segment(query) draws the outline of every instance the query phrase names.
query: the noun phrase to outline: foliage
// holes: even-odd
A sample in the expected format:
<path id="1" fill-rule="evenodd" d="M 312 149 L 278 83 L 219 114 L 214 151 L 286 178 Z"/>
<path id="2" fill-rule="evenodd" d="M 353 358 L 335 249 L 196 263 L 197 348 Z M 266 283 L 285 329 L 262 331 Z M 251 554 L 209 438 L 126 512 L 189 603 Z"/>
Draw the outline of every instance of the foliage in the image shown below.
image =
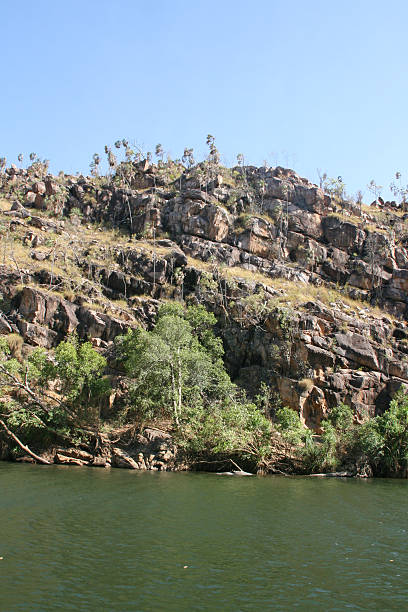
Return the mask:
<path id="1" fill-rule="evenodd" d="M 61 342 L 56 348 L 53 362 L 48 360 L 41 371 L 45 371 L 49 379 L 59 379 L 61 392 L 66 402 L 73 406 L 79 403 L 85 406 L 90 405 L 94 399 L 99 398 L 109 390 L 109 384 L 102 374 L 106 366 L 106 359 L 93 348 L 90 342 L 80 343 L 76 336 L 72 336 L 66 341 Z"/>
<path id="2" fill-rule="evenodd" d="M 333 425 L 328 420 L 323 425 L 323 431 L 319 441 L 315 441 L 312 436 L 308 437 L 302 452 L 303 468 L 308 472 L 332 471 L 337 468 L 339 464 L 338 443 L 338 433 Z"/>
<path id="3" fill-rule="evenodd" d="M 332 410 L 328 418 L 323 421 L 321 435 L 317 437 L 312 435 L 311 431 L 303 426 L 299 416 L 294 410 L 286 407 L 278 409 L 276 413 L 277 427 L 284 439 L 296 448 L 305 472 L 334 471 L 352 452 L 355 445 L 355 430 L 353 426 L 353 417 L 350 408 L 343 403 Z"/>
<path id="4" fill-rule="evenodd" d="M 323 181 L 321 181 L 321 186 L 324 190 L 324 191 L 330 195 L 336 204 L 343 204 L 346 197 L 345 194 L 345 185 L 341 176 L 339 176 L 336 178 L 330 178 L 326 176 L 328 175 L 323 175 L 324 177 Z"/>
<path id="5" fill-rule="evenodd" d="M 156 325 L 151 332 L 140 329 L 133 330 L 117 341 L 117 348 L 127 373 L 134 380 L 130 396 L 136 417 L 143 418 L 167 417 L 172 419 L 178 444 L 187 453 L 207 456 L 237 453 L 243 457 L 249 458 L 257 464 L 269 453 L 270 445 L 271 423 L 255 404 L 248 402 L 231 381 L 222 362 L 223 349 L 221 340 L 215 336 L 213 329 L 216 323 L 215 317 L 202 306 L 190 306 L 184 309 L 180 304 L 168 303 L 159 309 Z"/>
<path id="6" fill-rule="evenodd" d="M 295 411 L 288 407 L 281 407 L 276 412 L 277 429 L 281 434 L 284 440 L 295 446 L 300 444 L 304 441 L 308 431 L 303 425 L 298 414 Z"/>
<path id="7" fill-rule="evenodd" d="M 106 365 L 106 360 L 94 350 L 89 342 L 82 343 L 75 337 L 70 338 L 57 346 L 53 354 L 47 353 L 44 349 L 38 348 L 33 350 L 26 359 L 17 359 L 12 355 L 9 338 L 0 338 L 0 399 L 2 406 L 2 412 L 9 426 L 15 428 L 29 440 L 40 430 L 62 435 L 95 421 L 95 415 L 90 408 L 96 407 L 100 398 L 109 391 L 110 386 L 106 378 L 102 375 Z M 14 341 L 11 346 L 19 344 Z"/>
<path id="8" fill-rule="evenodd" d="M 338 406 L 332 408 L 328 416 L 328 420 L 335 429 L 341 432 L 346 432 L 350 430 L 353 424 L 353 415 L 352 411 L 349 406 L 341 402 Z"/>
<path id="9" fill-rule="evenodd" d="M 201 457 L 222 456 L 234 454 L 252 462 L 257 466 L 269 456 L 271 449 L 271 440 L 272 424 L 259 410 L 256 405 L 236 396 L 221 403 L 214 403 L 210 411 L 203 407 L 192 406 L 185 412 L 182 434 L 179 438 L 179 445 L 187 452 Z"/>
<path id="10" fill-rule="evenodd" d="M 389 409 L 381 416 L 377 416 L 366 423 L 359 429 L 359 438 L 362 450 L 366 454 L 376 473 L 384 475 L 405 475 L 408 468 L 408 394 L 401 389 L 391 402 Z"/>
<path id="11" fill-rule="evenodd" d="M 133 378 L 132 397 L 133 404 L 142 408 L 145 413 L 154 412 L 163 416 L 171 416 L 179 426 L 185 406 L 204 405 L 215 398 L 219 400 L 227 397 L 232 385 L 224 368 L 222 360 L 223 350 L 220 339 L 215 337 L 211 328 L 215 323 L 215 318 L 202 307 L 191 306 L 185 310 L 175 304 L 166 304 L 159 310 L 158 319 L 154 329 L 151 333 L 141 329 L 132 330 L 125 336 L 118 340 L 118 348 L 127 373 Z"/>

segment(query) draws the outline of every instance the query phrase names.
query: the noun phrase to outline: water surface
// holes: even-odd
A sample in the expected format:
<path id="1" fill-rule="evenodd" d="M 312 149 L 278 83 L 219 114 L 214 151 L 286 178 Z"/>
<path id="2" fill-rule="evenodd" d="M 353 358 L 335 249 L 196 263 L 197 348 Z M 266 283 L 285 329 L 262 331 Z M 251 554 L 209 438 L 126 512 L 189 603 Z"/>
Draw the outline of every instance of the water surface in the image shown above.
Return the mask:
<path id="1" fill-rule="evenodd" d="M 394 480 L 348 480 L 270 477 L 234 478 L 208 474 L 156 473 L 57 466 L 37 466 L 0 463 L 0 578 L 0 612 L 73 610 L 80 611 L 229 611 L 288 610 L 323 611 L 407 609 L 408 586 L 407 529 L 407 482 Z"/>

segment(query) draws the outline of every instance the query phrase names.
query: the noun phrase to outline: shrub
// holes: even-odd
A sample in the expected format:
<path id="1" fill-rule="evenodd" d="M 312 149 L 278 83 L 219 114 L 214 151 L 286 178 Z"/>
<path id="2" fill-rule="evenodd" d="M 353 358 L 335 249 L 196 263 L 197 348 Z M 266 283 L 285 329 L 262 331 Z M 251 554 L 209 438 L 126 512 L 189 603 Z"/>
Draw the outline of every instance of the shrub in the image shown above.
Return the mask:
<path id="1" fill-rule="evenodd" d="M 276 412 L 277 429 L 281 434 L 283 439 L 293 445 L 300 445 L 304 440 L 308 430 L 303 425 L 299 416 L 295 411 L 288 407 L 281 407 Z"/>
<path id="2" fill-rule="evenodd" d="M 376 474 L 394 476 L 406 476 L 408 465 L 408 395 L 404 390 L 400 390 L 391 402 L 388 410 L 381 416 L 377 416 L 366 423 L 360 428 L 359 437 L 362 451 L 366 454 Z"/>

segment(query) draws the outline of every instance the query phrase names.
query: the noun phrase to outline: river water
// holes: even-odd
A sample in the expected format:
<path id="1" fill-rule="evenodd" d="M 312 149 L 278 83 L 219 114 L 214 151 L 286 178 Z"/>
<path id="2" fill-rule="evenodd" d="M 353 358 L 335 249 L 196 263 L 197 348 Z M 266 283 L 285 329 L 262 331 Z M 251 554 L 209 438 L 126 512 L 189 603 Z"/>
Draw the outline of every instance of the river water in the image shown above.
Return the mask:
<path id="1" fill-rule="evenodd" d="M 73 610 L 80 611 L 279 611 L 407 610 L 408 606 L 407 506 L 408 482 L 395 480 L 352 480 L 270 477 L 229 477 L 210 474 L 158 473 L 55 466 L 50 467 L 0 463 L 0 573 L 0 612 Z"/>

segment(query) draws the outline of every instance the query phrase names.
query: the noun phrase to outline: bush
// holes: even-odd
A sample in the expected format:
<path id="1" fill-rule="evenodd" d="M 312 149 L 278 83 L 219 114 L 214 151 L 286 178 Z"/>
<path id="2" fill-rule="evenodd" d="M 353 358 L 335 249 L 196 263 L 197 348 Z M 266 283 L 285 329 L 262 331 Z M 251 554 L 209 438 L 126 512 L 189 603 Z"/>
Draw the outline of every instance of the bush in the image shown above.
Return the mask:
<path id="1" fill-rule="evenodd" d="M 345 432 L 351 428 L 353 424 L 353 415 L 352 411 L 348 405 L 341 403 L 339 405 L 331 410 L 328 416 L 328 420 L 334 427 L 337 431 Z"/>
<path id="2" fill-rule="evenodd" d="M 256 405 L 236 397 L 224 402 L 212 405 L 210 410 L 201 408 L 191 408 L 186 411 L 178 443 L 188 453 L 204 458 L 223 457 L 233 455 L 249 461 L 255 469 L 267 458 L 271 450 L 271 438 L 272 424 L 259 410 Z"/>
<path id="3" fill-rule="evenodd" d="M 362 451 L 367 455 L 375 473 L 387 476 L 406 476 L 408 467 L 408 396 L 405 391 L 400 390 L 391 402 L 388 410 L 381 416 L 377 416 L 366 423 L 360 428 L 359 437 Z"/>
<path id="4" fill-rule="evenodd" d="M 304 441 L 308 431 L 303 425 L 298 414 L 293 410 L 287 407 L 281 407 L 276 412 L 277 429 L 281 434 L 283 439 L 295 446 L 300 444 Z"/>

